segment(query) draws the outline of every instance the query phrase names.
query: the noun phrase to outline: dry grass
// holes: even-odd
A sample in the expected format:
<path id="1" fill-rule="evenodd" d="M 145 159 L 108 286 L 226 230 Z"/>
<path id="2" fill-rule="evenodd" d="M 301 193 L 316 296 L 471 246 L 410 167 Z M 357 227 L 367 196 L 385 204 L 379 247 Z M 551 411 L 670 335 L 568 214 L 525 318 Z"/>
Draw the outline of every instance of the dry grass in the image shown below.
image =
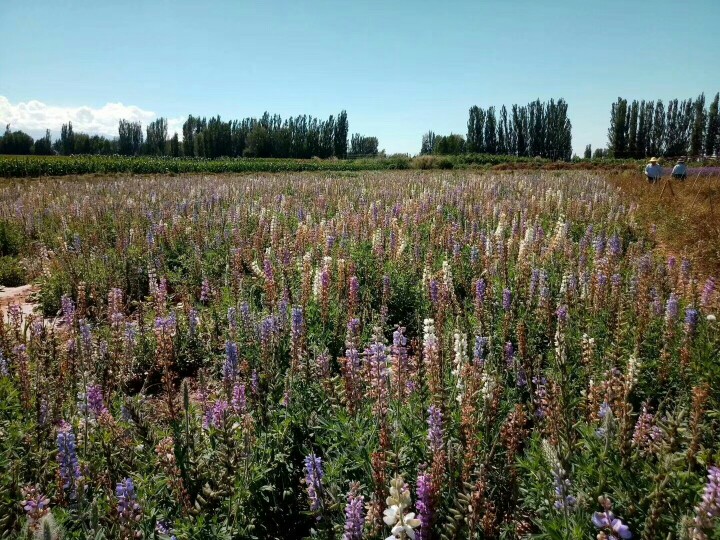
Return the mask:
<path id="1" fill-rule="evenodd" d="M 670 254 L 690 256 L 693 260 L 697 270 L 704 274 L 716 276 L 720 275 L 720 176 L 689 177 L 685 182 L 665 178 L 661 183 L 654 185 L 648 184 L 642 175 L 628 172 L 609 175 L 610 182 L 620 187 L 638 206 L 638 217 L 649 226 L 655 226 L 658 242 Z"/>

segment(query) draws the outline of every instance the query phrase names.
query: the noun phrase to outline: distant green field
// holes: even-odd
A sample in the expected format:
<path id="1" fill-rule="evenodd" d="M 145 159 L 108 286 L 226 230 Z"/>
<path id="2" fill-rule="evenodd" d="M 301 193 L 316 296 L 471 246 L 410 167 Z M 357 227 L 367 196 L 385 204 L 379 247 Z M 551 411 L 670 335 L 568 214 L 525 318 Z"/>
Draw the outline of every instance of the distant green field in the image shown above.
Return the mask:
<path id="1" fill-rule="evenodd" d="M 640 170 L 645 161 L 630 159 L 623 160 L 609 159 L 575 160 L 571 162 L 552 161 L 548 159 L 486 154 L 462 154 L 449 156 L 437 155 L 425 155 L 412 158 L 403 155 L 386 157 L 340 160 L 272 158 L 230 158 L 208 159 L 196 158 L 101 156 L 0 156 L 0 177 L 29 177 L 124 173 L 135 174 L 191 173 L 293 172 L 308 171 L 361 171 L 372 170 L 476 168 L 513 169 L 609 169 Z"/>

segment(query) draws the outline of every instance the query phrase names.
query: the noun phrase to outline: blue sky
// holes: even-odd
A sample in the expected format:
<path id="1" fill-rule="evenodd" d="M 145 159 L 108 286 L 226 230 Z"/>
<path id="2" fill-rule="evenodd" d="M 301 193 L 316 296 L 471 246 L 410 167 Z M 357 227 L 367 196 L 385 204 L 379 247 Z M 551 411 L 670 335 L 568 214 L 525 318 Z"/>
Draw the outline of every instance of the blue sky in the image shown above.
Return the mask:
<path id="1" fill-rule="evenodd" d="M 0 48 L 0 120 L 36 132 L 45 124 L 57 134 L 64 117 L 93 132 L 115 132 L 118 114 L 146 122 L 154 116 L 166 116 L 175 128 L 188 113 L 236 118 L 259 115 L 266 110 L 285 116 L 306 113 L 322 117 L 347 109 L 351 131 L 377 136 L 387 152 L 418 153 L 422 132 L 465 133 L 468 107 L 526 103 L 536 98 L 564 97 L 569 103 L 575 152 L 581 152 L 585 145 L 605 146 L 610 104 L 620 95 L 632 99 L 683 98 L 720 91 L 720 0 L 588 1 L 584 0 L 386 1 L 139 1 L 105 2 L 77 0 L 29 1 L 0 0 L 0 31 L 5 45 Z"/>

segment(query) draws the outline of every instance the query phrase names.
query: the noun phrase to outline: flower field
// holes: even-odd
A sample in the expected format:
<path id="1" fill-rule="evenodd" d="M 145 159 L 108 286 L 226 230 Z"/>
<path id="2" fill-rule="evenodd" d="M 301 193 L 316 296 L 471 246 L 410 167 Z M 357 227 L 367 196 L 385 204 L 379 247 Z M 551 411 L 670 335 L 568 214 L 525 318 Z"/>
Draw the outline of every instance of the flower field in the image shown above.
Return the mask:
<path id="1" fill-rule="evenodd" d="M 714 279 L 695 272 L 692 260 L 658 254 L 652 229 L 639 219 L 636 204 L 600 175 L 589 171 L 490 173 L 411 170 L 267 174 L 49 179 L 1 184 L 0 189 L 0 247 L 11 240 L 29 278 L 35 282 L 40 313 L 26 317 L 17 304 L 5 310 L 0 338 L 0 538 L 234 539 L 238 538 L 407 539 L 720 539 L 720 339 L 716 320 L 720 299 Z"/>

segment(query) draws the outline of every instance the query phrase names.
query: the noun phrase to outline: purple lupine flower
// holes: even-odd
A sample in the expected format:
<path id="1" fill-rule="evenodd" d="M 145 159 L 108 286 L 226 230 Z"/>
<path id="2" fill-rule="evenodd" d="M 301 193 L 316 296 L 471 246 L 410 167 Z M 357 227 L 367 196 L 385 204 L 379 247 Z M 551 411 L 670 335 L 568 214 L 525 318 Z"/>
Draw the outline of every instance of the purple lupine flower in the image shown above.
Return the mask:
<path id="1" fill-rule="evenodd" d="M 77 492 L 77 484 L 82 478 L 79 462 L 77 456 L 77 452 L 75 436 L 71 429 L 61 429 L 58 433 L 56 440 L 58 451 L 56 458 L 59 465 L 59 473 L 63 483 L 63 488 L 70 491 L 71 498 L 74 498 Z"/>
<path id="2" fill-rule="evenodd" d="M 622 252 L 622 242 L 617 234 L 613 234 L 613 235 L 609 240 L 608 244 L 610 252 L 613 256 L 619 256 Z"/>
<path id="3" fill-rule="evenodd" d="M 92 339 L 91 330 L 89 325 L 85 319 L 80 321 L 80 332 L 82 340 L 83 348 L 86 354 L 90 354 L 92 346 Z"/>
<path id="4" fill-rule="evenodd" d="M 203 422 L 203 426 L 206 430 L 210 427 L 218 429 L 222 429 L 227 412 L 230 407 L 226 400 L 219 400 L 214 403 L 214 405 L 206 410 Z"/>
<path id="5" fill-rule="evenodd" d="M 305 480 L 306 488 L 310 504 L 310 510 L 314 512 L 322 509 L 322 479 L 324 475 L 321 458 L 313 453 L 305 457 Z"/>
<path id="6" fill-rule="evenodd" d="M 156 332 L 169 335 L 174 335 L 176 328 L 176 316 L 175 312 L 171 312 L 168 316 L 162 317 L 164 316 L 157 317 L 155 321 L 155 328 Z"/>
<path id="7" fill-rule="evenodd" d="M 226 381 L 232 380 L 235 376 L 239 364 L 237 343 L 228 341 L 226 344 L 226 359 L 223 368 L 223 376 Z"/>
<path id="8" fill-rule="evenodd" d="M 160 534 L 164 535 L 168 535 L 172 534 L 173 530 L 173 526 L 169 521 L 165 520 L 157 520 L 155 530 Z"/>
<path id="9" fill-rule="evenodd" d="M 687 335 L 691 336 L 695 333 L 699 319 L 699 313 L 697 309 L 691 308 L 687 308 L 685 314 L 685 330 Z"/>
<path id="10" fill-rule="evenodd" d="M 507 288 L 503 290 L 502 304 L 503 310 L 507 312 L 511 309 L 512 301 L 512 292 L 508 289 Z"/>
<path id="11" fill-rule="evenodd" d="M 686 278 L 686 281 L 689 277 L 691 269 L 691 263 L 689 259 L 685 258 L 684 257 L 681 263 L 681 272 L 685 280 Z"/>
<path id="12" fill-rule="evenodd" d="M 198 312 L 195 308 L 191 308 L 188 314 L 188 327 L 190 338 L 196 337 L 199 320 Z"/>
<path id="13" fill-rule="evenodd" d="M 475 291 L 476 301 L 480 304 L 484 303 L 485 296 L 486 292 L 486 284 L 483 278 L 481 278 L 476 281 Z"/>
<path id="14" fill-rule="evenodd" d="M 432 480 L 429 474 L 424 473 L 418 476 L 416 486 L 416 494 L 417 498 L 416 507 L 418 512 L 417 519 L 420 520 L 420 527 L 416 532 L 417 540 L 427 540 L 431 535 L 432 511 Z"/>
<path id="15" fill-rule="evenodd" d="M 474 245 L 471 249 L 470 256 L 470 261 L 473 265 L 477 263 L 479 259 L 479 249 L 475 246 Z"/>
<path id="16" fill-rule="evenodd" d="M 204 278 L 201 285 L 200 302 L 202 303 L 206 303 L 210 300 L 211 294 L 211 287 L 208 279 Z"/>
<path id="17" fill-rule="evenodd" d="M 235 307 L 229 307 L 227 311 L 227 317 L 229 328 L 233 331 L 237 329 L 237 311 Z"/>
<path id="18" fill-rule="evenodd" d="M 428 410 L 429 417 L 428 418 L 428 438 L 430 451 L 433 455 L 441 451 L 443 447 L 443 417 L 441 409 L 433 405 L 431 405 Z"/>
<path id="19" fill-rule="evenodd" d="M 436 279 L 431 279 L 429 285 L 429 291 L 430 299 L 433 305 L 437 305 L 439 300 L 439 285 Z"/>
<path id="20" fill-rule="evenodd" d="M 136 323 L 127 322 L 125 326 L 124 339 L 127 348 L 131 349 L 135 346 L 136 342 L 137 334 L 137 327 Z"/>
<path id="21" fill-rule="evenodd" d="M 135 492 L 134 484 L 130 478 L 126 478 L 116 484 L 117 511 L 119 519 L 122 525 L 127 526 L 132 526 L 139 520 L 142 514 L 142 509 L 137 500 L 137 496 Z"/>
<path id="22" fill-rule="evenodd" d="M 250 307 L 247 302 L 243 302 L 240 306 L 240 313 L 243 324 L 246 328 L 250 326 L 251 318 Z"/>
<path id="23" fill-rule="evenodd" d="M 21 504 L 27 516 L 31 530 L 36 530 L 36 527 L 39 528 L 39 522 L 43 517 L 49 513 L 49 509 L 50 499 L 40 492 L 37 487 L 29 486 L 22 489 L 23 497 Z"/>
<path id="24" fill-rule="evenodd" d="M 4 356 L 1 350 L 0 352 L 0 376 L 9 376 L 9 368 L 7 360 Z"/>
<path id="25" fill-rule="evenodd" d="M 695 508 L 696 514 L 692 538 L 703 539 L 709 538 L 704 534 L 712 530 L 714 520 L 720 515 L 720 469 L 716 466 L 711 466 L 708 470 L 707 476 L 708 480 L 704 488 L 702 498 L 700 504 Z"/>
<path id="26" fill-rule="evenodd" d="M 535 399 L 536 409 L 535 414 L 538 418 L 543 419 L 546 417 L 547 413 L 546 407 L 547 399 L 547 379 L 544 377 L 539 377 L 533 377 L 532 381 L 535 386 Z"/>
<path id="27" fill-rule="evenodd" d="M 247 404 L 246 393 L 246 389 L 244 384 L 235 384 L 233 388 L 231 404 L 234 411 L 238 414 L 244 414 L 246 410 Z"/>
<path id="28" fill-rule="evenodd" d="M 670 272 L 671 272 L 676 268 L 677 264 L 677 260 L 675 256 L 672 255 L 668 257 L 667 263 L 667 267 Z"/>
<path id="29" fill-rule="evenodd" d="M 349 296 L 357 300 L 359 292 L 359 282 L 357 277 L 353 275 L 350 277 L 349 284 Z"/>
<path id="30" fill-rule="evenodd" d="M 531 271 L 531 275 L 529 287 L 528 296 L 531 300 L 535 296 L 535 292 L 536 292 L 540 276 L 540 270 L 533 268 Z"/>
<path id="31" fill-rule="evenodd" d="M 528 385 L 527 384 L 527 374 L 524 368 L 522 367 L 521 367 L 518 369 L 516 386 L 519 388 L 523 388 Z"/>
<path id="32" fill-rule="evenodd" d="M 272 337 L 275 331 L 276 325 L 275 317 L 271 315 L 266 317 L 261 321 L 260 326 L 260 340 L 263 347 L 268 347 L 270 343 Z"/>
<path id="33" fill-rule="evenodd" d="M 568 306 L 566 305 L 561 305 L 557 308 L 556 313 L 556 315 L 559 323 L 565 323 L 567 322 L 568 314 Z"/>
<path id="34" fill-rule="evenodd" d="M 665 319 L 667 323 L 672 323 L 677 319 L 679 310 L 678 303 L 678 299 L 675 294 L 671 292 L 667 301 L 666 306 L 665 315 Z"/>
<path id="35" fill-rule="evenodd" d="M 75 305 L 72 299 L 68 295 L 63 295 L 61 299 L 61 304 L 63 316 L 64 324 L 68 327 L 72 327 L 74 322 L 75 316 Z"/>
<path id="36" fill-rule="evenodd" d="M 298 342 L 302 336 L 304 319 L 303 315 L 303 311 L 301 307 L 293 307 L 291 315 L 291 331 L 293 342 Z"/>
<path id="37" fill-rule="evenodd" d="M 577 499 L 569 493 L 571 486 L 571 484 L 564 469 L 557 463 L 553 468 L 552 474 L 553 474 L 555 497 L 554 507 L 558 510 L 570 510 L 575 506 Z"/>
<path id="38" fill-rule="evenodd" d="M 514 366 L 515 356 L 514 346 L 513 346 L 512 342 L 506 342 L 504 348 L 504 355 L 506 363 L 507 368 L 510 369 Z"/>
<path id="39" fill-rule="evenodd" d="M 488 344 L 488 338 L 480 336 L 476 336 L 475 340 L 475 344 L 473 350 L 475 364 L 476 363 L 480 364 L 484 363 L 485 358 L 485 354 L 486 348 Z"/>
<path id="40" fill-rule="evenodd" d="M 596 512 L 593 514 L 592 521 L 593 525 L 607 534 L 608 540 L 627 539 L 632 538 L 632 534 L 628 526 L 622 522 L 622 520 L 614 516 L 613 512 L 608 509 L 603 512 Z"/>
<path id="41" fill-rule="evenodd" d="M 108 411 L 104 404 L 104 399 L 101 385 L 90 385 L 87 390 L 87 401 L 88 411 L 98 418 L 102 414 Z"/>
<path id="42" fill-rule="evenodd" d="M 348 501 L 345 510 L 346 520 L 342 540 L 362 540 L 363 530 L 365 522 L 364 507 L 364 497 L 358 494 L 358 485 L 356 484 L 351 487 L 351 491 L 348 495 Z"/>
<path id="43" fill-rule="evenodd" d="M 250 381 L 252 394 L 257 396 L 259 394 L 260 390 L 260 385 L 259 376 L 257 372 L 258 371 L 254 369 L 251 374 L 251 379 Z"/>
<path id="44" fill-rule="evenodd" d="M 701 305 L 704 309 L 710 307 L 716 287 L 716 282 L 714 278 L 710 277 L 705 282 L 701 296 Z"/>
<path id="45" fill-rule="evenodd" d="M 601 420 L 604 420 L 608 414 L 612 412 L 610 405 L 606 401 L 601 404 L 601 405 L 599 409 L 598 415 Z"/>

